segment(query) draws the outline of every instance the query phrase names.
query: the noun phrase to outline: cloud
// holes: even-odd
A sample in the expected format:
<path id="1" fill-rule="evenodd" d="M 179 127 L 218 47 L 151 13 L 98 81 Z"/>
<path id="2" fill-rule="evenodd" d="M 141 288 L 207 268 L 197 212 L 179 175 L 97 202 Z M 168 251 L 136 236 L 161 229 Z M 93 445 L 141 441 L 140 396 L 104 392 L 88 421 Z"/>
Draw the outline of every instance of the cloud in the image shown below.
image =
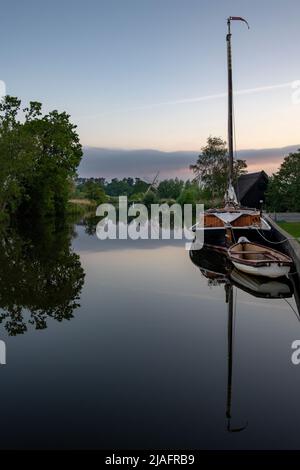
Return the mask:
<path id="1" fill-rule="evenodd" d="M 149 149 L 130 150 L 118 149 L 111 149 L 91 147 L 84 147 L 84 155 L 78 171 L 79 175 L 83 177 L 104 177 L 108 179 L 115 177 L 121 178 L 126 176 L 141 177 L 151 177 L 159 170 L 161 178 L 173 177 L 177 176 L 186 179 L 193 176 L 189 169 L 189 165 L 196 161 L 199 151 L 181 151 L 167 152 Z M 263 169 L 269 173 L 276 171 L 282 161 L 284 156 L 291 152 L 296 151 L 300 146 L 300 144 L 279 148 L 251 149 L 241 150 L 237 152 L 237 157 L 247 161 L 249 171 L 255 171 Z"/>

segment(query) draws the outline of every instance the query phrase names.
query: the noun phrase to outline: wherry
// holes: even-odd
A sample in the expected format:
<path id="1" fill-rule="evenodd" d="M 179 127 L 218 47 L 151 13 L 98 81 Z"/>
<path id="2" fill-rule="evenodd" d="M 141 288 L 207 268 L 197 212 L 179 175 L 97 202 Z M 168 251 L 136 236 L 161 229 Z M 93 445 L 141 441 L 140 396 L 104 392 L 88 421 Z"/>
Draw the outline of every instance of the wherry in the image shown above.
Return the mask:
<path id="1" fill-rule="evenodd" d="M 225 201 L 224 208 L 206 210 L 200 221 L 194 225 L 193 229 L 198 237 L 208 246 L 217 247 L 223 249 L 241 236 L 246 236 L 254 240 L 259 237 L 259 231 L 270 231 L 271 227 L 259 210 L 251 208 L 245 208 L 241 207 L 236 196 L 233 183 L 233 96 L 232 73 L 231 34 L 231 21 L 242 21 L 249 27 L 248 23 L 243 17 L 230 17 L 227 19 L 228 32 L 226 38 L 227 48 L 228 86 L 228 153 L 229 163 L 228 186 L 225 196 Z"/>

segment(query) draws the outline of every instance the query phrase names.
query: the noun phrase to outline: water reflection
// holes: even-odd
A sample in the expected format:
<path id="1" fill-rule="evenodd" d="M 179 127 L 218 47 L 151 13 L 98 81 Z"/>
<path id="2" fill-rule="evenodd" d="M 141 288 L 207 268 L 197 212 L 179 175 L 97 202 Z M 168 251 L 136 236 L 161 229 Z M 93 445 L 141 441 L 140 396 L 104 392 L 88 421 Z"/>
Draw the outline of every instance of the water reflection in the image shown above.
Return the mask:
<path id="1" fill-rule="evenodd" d="M 228 348 L 227 381 L 227 395 L 226 406 L 227 432 L 241 432 L 247 428 L 248 422 L 238 426 L 232 426 L 232 394 L 233 372 L 234 346 L 235 323 L 236 309 L 236 291 L 233 289 L 240 289 L 255 297 L 275 299 L 286 299 L 292 297 L 295 293 L 295 298 L 298 309 L 300 311 L 298 299 L 299 299 L 299 285 L 298 276 L 289 278 L 285 277 L 275 279 L 271 279 L 248 275 L 239 271 L 232 266 L 224 253 L 208 249 L 204 246 L 202 250 L 190 250 L 190 258 L 195 265 L 199 268 L 201 273 L 208 281 L 208 286 L 215 286 L 224 285 L 225 301 L 227 305 L 227 334 Z M 299 313 L 289 304 L 299 321 Z"/>
<path id="2" fill-rule="evenodd" d="M 72 235 L 72 231 L 68 225 L 57 227 L 54 221 L 34 225 L 34 230 L 26 229 L 9 228 L 1 233 L 0 238 L 1 247 L 0 254 L 0 323 L 4 325 L 8 335 L 13 336 L 25 333 L 30 326 L 39 329 L 46 329 L 49 317 L 58 321 L 69 320 L 73 317 L 73 312 L 79 306 L 78 299 L 84 283 L 85 275 L 78 256 L 70 248 Z"/>

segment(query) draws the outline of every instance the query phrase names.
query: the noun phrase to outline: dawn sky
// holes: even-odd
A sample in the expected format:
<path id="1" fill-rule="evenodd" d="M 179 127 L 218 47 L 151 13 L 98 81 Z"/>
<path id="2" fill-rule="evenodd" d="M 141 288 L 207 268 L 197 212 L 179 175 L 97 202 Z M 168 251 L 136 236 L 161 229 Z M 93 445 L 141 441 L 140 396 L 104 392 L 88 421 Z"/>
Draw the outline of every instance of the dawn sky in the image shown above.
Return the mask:
<path id="1" fill-rule="evenodd" d="M 0 78 L 6 82 L 7 93 L 21 97 L 24 101 L 37 99 L 45 104 L 44 109 L 67 110 L 78 125 L 82 145 L 117 148 L 153 148 L 163 150 L 195 150 L 200 148 L 210 134 L 226 138 L 227 108 L 226 97 L 218 97 L 200 101 L 196 98 L 226 93 L 226 18 L 230 15 L 244 16 L 250 22 L 249 32 L 243 23 L 233 23 L 233 49 L 234 87 L 236 91 L 277 85 L 281 87 L 258 92 L 241 94 L 235 97 L 237 149 L 281 147 L 300 143 L 300 93 L 292 99 L 292 89 L 289 83 L 300 79 L 299 28 L 300 4 L 298 0 L 222 1 L 212 0 L 67 0 L 44 2 L 35 0 L 2 2 L 1 15 L 1 30 Z"/>

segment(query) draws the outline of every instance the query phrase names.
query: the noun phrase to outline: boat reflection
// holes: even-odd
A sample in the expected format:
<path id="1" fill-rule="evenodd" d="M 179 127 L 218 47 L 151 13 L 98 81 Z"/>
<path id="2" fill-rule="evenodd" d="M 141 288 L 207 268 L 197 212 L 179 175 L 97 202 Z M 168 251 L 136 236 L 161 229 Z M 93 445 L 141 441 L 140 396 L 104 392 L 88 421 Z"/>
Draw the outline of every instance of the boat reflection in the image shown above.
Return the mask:
<path id="1" fill-rule="evenodd" d="M 277 299 L 282 298 L 287 298 L 292 297 L 294 293 L 294 289 L 292 280 L 285 277 L 270 279 L 265 277 L 259 276 L 248 275 L 234 268 L 224 253 L 203 247 L 201 250 L 191 250 L 190 255 L 191 261 L 199 268 L 202 275 L 208 279 L 209 285 L 230 284 L 256 297 Z"/>
<path id="2" fill-rule="evenodd" d="M 233 367 L 233 350 L 235 313 L 236 309 L 234 289 L 240 289 L 255 297 L 273 299 L 285 299 L 294 296 L 299 310 L 299 284 L 298 279 L 283 277 L 275 280 L 261 277 L 251 276 L 241 272 L 234 268 L 224 253 L 212 250 L 204 246 L 201 250 L 190 250 L 190 259 L 199 269 L 202 275 L 208 279 L 208 285 L 213 286 L 224 285 L 228 316 L 228 327 L 227 331 L 228 339 L 227 400 L 226 410 L 227 426 L 228 432 L 238 432 L 242 431 L 247 427 L 247 423 L 237 427 L 232 427 L 231 423 L 232 415 L 231 411 L 232 407 L 232 389 Z M 296 315 L 299 321 L 299 314 L 291 307 Z"/>

